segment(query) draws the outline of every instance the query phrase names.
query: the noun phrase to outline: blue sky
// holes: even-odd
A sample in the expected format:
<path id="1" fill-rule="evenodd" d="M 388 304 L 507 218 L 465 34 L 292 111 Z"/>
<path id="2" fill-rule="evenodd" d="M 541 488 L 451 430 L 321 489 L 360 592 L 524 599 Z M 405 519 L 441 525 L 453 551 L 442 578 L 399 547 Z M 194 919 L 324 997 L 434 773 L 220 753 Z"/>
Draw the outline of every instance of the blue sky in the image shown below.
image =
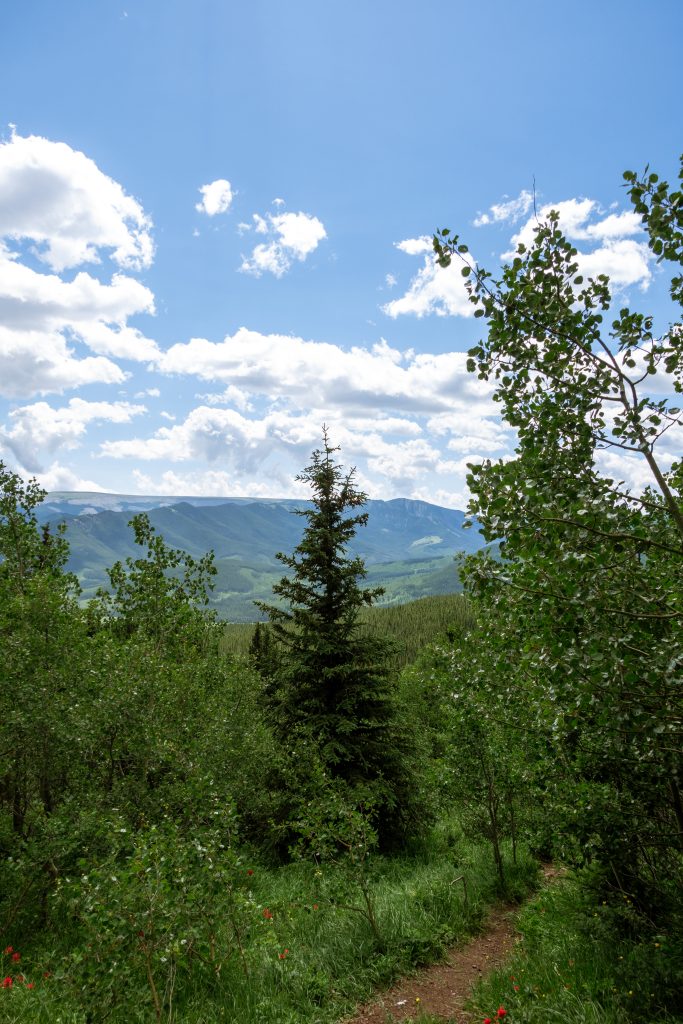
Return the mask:
<path id="1" fill-rule="evenodd" d="M 557 206 L 589 269 L 611 273 L 620 299 L 667 319 L 666 289 L 627 205 L 620 174 L 647 164 L 674 177 L 682 140 L 680 66 L 683 8 L 678 0 L 462 3 L 458 0 L 316 0 L 256 0 L 243 4 L 203 0 L 29 0 L 0 9 L 0 459 L 51 489 L 100 489 L 127 493 L 288 495 L 298 493 L 294 478 L 318 443 L 323 421 L 372 497 L 408 496 L 464 507 L 466 462 L 510 453 L 515 439 L 498 419 L 487 388 L 465 373 L 464 351 L 479 338 L 457 275 L 436 274 L 424 240 L 440 225 L 457 229 L 483 264 L 494 269 L 530 220 L 533 182 L 539 207 Z M 617 468 L 628 480 L 631 467 L 623 459 Z"/>

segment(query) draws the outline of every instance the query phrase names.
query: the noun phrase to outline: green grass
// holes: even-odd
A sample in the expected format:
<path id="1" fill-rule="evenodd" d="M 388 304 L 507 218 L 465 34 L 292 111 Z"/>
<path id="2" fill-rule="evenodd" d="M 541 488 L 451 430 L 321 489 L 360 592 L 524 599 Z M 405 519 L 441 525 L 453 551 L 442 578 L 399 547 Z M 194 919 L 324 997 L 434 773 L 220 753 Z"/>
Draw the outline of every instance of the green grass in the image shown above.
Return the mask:
<path id="1" fill-rule="evenodd" d="M 249 929 L 244 938 L 245 957 L 233 956 L 218 975 L 199 961 L 179 960 L 175 973 L 169 970 L 161 991 L 174 985 L 170 1013 L 166 1005 L 161 1021 L 194 1024 L 334 1024 L 379 987 L 440 957 L 447 947 L 478 929 L 497 893 L 493 864 L 488 850 L 460 841 L 454 851 L 445 842 L 418 856 L 373 859 L 371 890 L 382 940 L 379 944 L 363 916 L 321 900 L 315 864 L 300 863 L 272 870 L 254 863 L 249 881 L 253 911 Z M 117 1024 L 157 1020 L 143 970 L 128 964 L 101 964 L 101 971 L 114 971 L 110 1006 L 98 1004 L 88 1019 L 84 1007 L 88 994 L 77 991 L 68 972 L 78 935 L 52 936 L 59 949 L 26 949 L 21 972 L 36 983 L 32 992 L 20 985 L 0 993 L 0 1023 L 5 1024 L 84 1024 L 101 1020 Z M 525 856 L 516 867 L 510 864 L 511 881 L 521 893 L 533 886 L 537 874 L 535 862 Z M 468 880 L 467 902 L 461 884 L 452 883 L 462 873 Z M 344 900 L 360 904 L 360 894 L 350 889 Z M 216 942 L 229 948 L 232 938 L 221 933 Z M 47 967 L 53 977 L 42 978 Z M 273 917 L 264 917 L 266 907 Z"/>
<path id="2" fill-rule="evenodd" d="M 484 1017 L 494 1018 L 499 1005 L 507 1010 L 506 1024 L 627 1024 L 662 1024 L 683 1021 L 680 997 L 683 990 L 683 966 L 680 948 L 664 935 L 629 936 L 629 917 L 634 918 L 630 905 L 614 900 L 610 906 L 597 899 L 591 906 L 579 879 L 566 877 L 542 892 L 522 910 L 517 924 L 524 938 L 507 966 L 479 984 L 471 1006 Z"/>

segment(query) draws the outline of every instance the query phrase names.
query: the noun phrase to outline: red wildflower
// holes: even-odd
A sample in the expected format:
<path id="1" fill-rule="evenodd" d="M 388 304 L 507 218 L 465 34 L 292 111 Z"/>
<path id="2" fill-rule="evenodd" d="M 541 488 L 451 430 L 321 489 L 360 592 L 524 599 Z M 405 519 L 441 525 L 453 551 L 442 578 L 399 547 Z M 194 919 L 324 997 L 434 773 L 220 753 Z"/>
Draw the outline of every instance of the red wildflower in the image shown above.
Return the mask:
<path id="1" fill-rule="evenodd" d="M 504 1007 L 500 1006 L 496 1014 L 497 1018 L 501 1019 L 507 1016 L 507 1012 Z"/>
<path id="2" fill-rule="evenodd" d="M 284 960 L 288 954 L 290 950 L 286 949 L 282 953 L 278 954 L 280 960 Z"/>
<path id="3" fill-rule="evenodd" d="M 488 1017 L 484 1019 L 483 1024 L 493 1024 L 492 1018 Z"/>
<path id="4" fill-rule="evenodd" d="M 18 952 L 13 952 L 11 958 L 13 962 L 19 962 L 21 959 L 21 954 Z"/>
<path id="5" fill-rule="evenodd" d="M 4 950 L 5 955 L 6 954 L 10 954 L 14 952 L 13 948 L 10 944 Z"/>
<path id="6" fill-rule="evenodd" d="M 264 908 L 263 913 L 263 917 L 266 919 L 270 919 L 274 918 L 272 913 L 268 908 Z"/>
<path id="7" fill-rule="evenodd" d="M 11 988 L 13 983 L 13 982 L 12 978 L 8 976 L 3 979 L 2 986 L 4 988 Z"/>
<path id="8" fill-rule="evenodd" d="M 145 934 L 143 930 L 139 930 L 136 935 L 140 938 L 144 938 L 145 936 Z"/>
<path id="9" fill-rule="evenodd" d="M 519 991 L 520 987 L 519 985 L 515 984 L 513 987 L 514 991 Z"/>
<path id="10" fill-rule="evenodd" d="M 254 872 L 253 871 L 252 869 L 248 869 L 247 871 L 247 875 L 250 876 L 252 876 Z"/>
<path id="11" fill-rule="evenodd" d="M 312 905 L 312 909 L 316 912 L 319 908 L 317 903 L 315 903 Z"/>
<path id="12" fill-rule="evenodd" d="M 28 983 L 26 987 L 29 989 L 33 989 L 34 987 L 34 983 L 30 982 L 31 983 Z"/>

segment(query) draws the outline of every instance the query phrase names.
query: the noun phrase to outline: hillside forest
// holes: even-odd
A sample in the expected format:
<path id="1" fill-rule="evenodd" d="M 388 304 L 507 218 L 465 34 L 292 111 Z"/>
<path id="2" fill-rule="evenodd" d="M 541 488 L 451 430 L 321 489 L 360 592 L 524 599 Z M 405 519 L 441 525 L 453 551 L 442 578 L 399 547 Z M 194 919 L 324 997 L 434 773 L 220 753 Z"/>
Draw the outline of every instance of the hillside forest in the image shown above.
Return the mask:
<path id="1" fill-rule="evenodd" d="M 255 625 L 226 626 L 207 605 L 216 573 L 212 552 L 195 556 L 168 543 L 143 511 L 129 521 L 136 553 L 108 567 L 106 585 L 83 601 L 63 530 L 39 518 L 44 491 L 0 465 L 0 1022 L 16 1024 L 172 1022 L 187 1024 L 334 1024 L 390 981 L 435 960 L 479 928 L 501 900 L 522 905 L 517 922 L 522 937 L 504 970 L 485 974 L 470 996 L 472 1019 L 544 1024 L 548 1021 L 653 1024 L 683 1020 L 683 804 L 681 686 L 683 667 L 683 463 L 659 457 L 660 436 L 680 429 L 680 414 L 669 398 L 683 390 L 683 193 L 649 172 L 625 174 L 626 187 L 662 270 L 670 269 L 670 301 L 680 320 L 658 335 L 649 316 L 623 308 L 615 315 L 607 277 L 584 278 L 553 213 L 496 278 L 472 260 L 466 245 L 446 228 L 434 236 L 435 257 L 443 267 L 459 260 L 484 337 L 469 354 L 469 370 L 492 384 L 504 418 L 518 433 L 515 458 L 470 467 L 471 508 L 487 544 L 458 566 L 465 591 L 377 609 L 382 592 L 350 545 L 367 523 L 366 499 L 326 431 L 299 479 L 310 487 L 297 545 L 276 555 L 283 570 Z M 642 462 L 644 487 L 636 492 L 598 469 L 600 453 L 612 447 Z M 552 860 L 561 875 L 550 887 L 540 882 L 540 864 Z M 416 1005 L 413 1019 L 432 1022 Z"/>

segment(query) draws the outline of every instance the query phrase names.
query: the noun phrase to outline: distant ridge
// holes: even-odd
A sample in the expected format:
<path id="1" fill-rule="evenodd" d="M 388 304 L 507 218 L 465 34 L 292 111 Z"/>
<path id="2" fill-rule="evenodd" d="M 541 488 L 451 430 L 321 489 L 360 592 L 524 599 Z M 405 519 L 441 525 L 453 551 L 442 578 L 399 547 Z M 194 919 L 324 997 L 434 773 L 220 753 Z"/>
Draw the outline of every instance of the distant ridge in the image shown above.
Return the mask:
<path id="1" fill-rule="evenodd" d="M 233 621 L 252 621 L 259 616 L 252 601 L 270 599 L 272 585 L 284 572 L 275 556 L 278 551 L 291 552 L 301 538 L 303 519 L 291 513 L 310 504 L 304 500 L 235 497 L 153 496 L 107 494 L 99 492 L 51 492 L 38 510 L 40 521 L 64 522 L 71 553 L 69 567 L 78 577 L 86 599 L 106 583 L 106 569 L 116 561 L 141 555 L 127 523 L 135 513 L 146 512 L 156 530 L 173 546 L 197 557 L 213 549 L 218 570 L 212 604 L 221 617 Z M 397 603 L 432 594 L 461 590 L 453 558 L 457 552 L 478 550 L 485 543 L 476 528 L 464 529 L 465 513 L 417 500 L 401 498 L 367 501 L 368 526 L 359 530 L 349 553 L 363 557 L 373 584 L 386 586 L 385 603 Z"/>

